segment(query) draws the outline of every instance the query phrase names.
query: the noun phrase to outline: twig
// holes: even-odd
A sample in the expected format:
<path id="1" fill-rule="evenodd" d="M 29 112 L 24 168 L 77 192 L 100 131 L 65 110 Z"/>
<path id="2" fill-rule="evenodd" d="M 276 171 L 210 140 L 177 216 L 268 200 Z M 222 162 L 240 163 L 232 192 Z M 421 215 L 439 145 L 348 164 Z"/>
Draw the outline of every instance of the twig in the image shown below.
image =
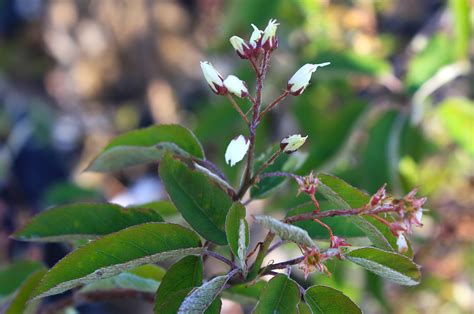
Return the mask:
<path id="1" fill-rule="evenodd" d="M 201 254 L 206 255 L 212 257 L 223 262 L 232 267 L 232 269 L 240 268 L 236 265 L 236 264 L 226 258 L 215 252 L 206 250 Z"/>
<path id="2" fill-rule="evenodd" d="M 266 173 L 260 174 L 260 178 L 271 177 L 288 177 L 293 178 L 295 179 L 301 177 L 292 173 L 284 172 L 268 172 Z"/>
<path id="3" fill-rule="evenodd" d="M 250 123 L 247 117 L 243 112 L 239 106 L 235 101 L 233 97 L 233 96 L 228 93 L 226 95 L 227 97 L 230 101 L 234 107 L 238 112 L 247 124 L 248 126 Z"/>
<path id="4" fill-rule="evenodd" d="M 271 110 L 287 97 L 289 95 L 289 91 L 287 90 L 286 90 L 281 94 L 269 105 L 261 112 L 260 117 L 261 118 L 268 112 Z"/>
<path id="5" fill-rule="evenodd" d="M 368 212 L 366 206 L 358 208 L 353 209 L 333 210 L 329 210 L 321 212 L 312 212 L 304 213 L 289 217 L 283 221 L 287 223 L 292 223 L 300 221 L 331 217 L 338 216 L 346 216 L 367 215 L 371 215 L 371 214 L 375 215 L 381 213 L 393 212 L 397 212 L 399 210 L 393 207 L 382 207 L 373 209 Z"/>

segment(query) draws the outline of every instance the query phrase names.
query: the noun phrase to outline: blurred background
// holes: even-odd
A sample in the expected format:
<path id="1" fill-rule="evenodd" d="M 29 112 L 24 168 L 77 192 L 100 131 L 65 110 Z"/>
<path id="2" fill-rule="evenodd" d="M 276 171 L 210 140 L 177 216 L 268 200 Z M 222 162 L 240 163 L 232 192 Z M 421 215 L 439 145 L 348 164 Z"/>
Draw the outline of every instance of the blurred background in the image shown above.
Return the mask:
<path id="1" fill-rule="evenodd" d="M 331 61 L 331 66 L 316 71 L 310 86 L 301 96 L 288 98 L 261 126 L 257 141 L 257 152 L 262 152 L 288 134 L 299 133 L 310 135 L 305 148 L 306 158 L 297 171 L 304 175 L 312 170 L 330 172 L 373 194 L 385 181 L 391 191 L 399 197 L 416 186 L 421 194 L 429 197 L 423 228 L 413 236 L 416 263 L 423 265 L 423 280 L 419 286 L 409 288 L 393 285 L 359 269 L 341 265 L 331 278 L 314 274 L 310 283 L 321 283 L 342 289 L 368 313 L 474 313 L 474 172 L 474 77 L 471 63 L 474 44 L 472 38 L 473 2 L 469 0 L 233 0 L 174 0 L 0 0 L 0 266 L 19 259 L 41 260 L 51 266 L 68 251 L 67 246 L 27 244 L 10 240 L 7 236 L 36 213 L 52 206 L 79 201 L 109 201 L 124 205 L 139 204 L 166 198 L 155 165 L 129 168 L 114 174 L 84 173 L 84 169 L 110 138 L 122 132 L 154 124 L 180 123 L 192 129 L 205 146 L 208 158 L 220 166 L 235 185 L 243 166 L 231 168 L 224 164 L 224 152 L 229 140 L 246 131 L 242 122 L 225 97 L 212 95 L 202 76 L 198 61 L 209 60 L 224 76 L 234 73 L 253 87 L 254 78 L 248 64 L 236 56 L 227 39 L 233 35 L 249 38 L 252 22 L 263 29 L 271 17 L 282 23 L 278 29 L 280 47 L 274 54 L 265 86 L 264 99 L 268 102 L 285 88 L 288 78 L 303 64 Z M 286 183 L 271 204 L 259 201 L 251 204 L 254 211 L 267 210 L 282 215 L 282 209 L 295 204 L 296 185 Z M 79 313 L 114 313 L 110 305 L 98 304 Z M 224 302 L 223 313 L 242 313 L 243 309 L 234 303 Z M 239 101 L 245 110 L 249 105 Z"/>

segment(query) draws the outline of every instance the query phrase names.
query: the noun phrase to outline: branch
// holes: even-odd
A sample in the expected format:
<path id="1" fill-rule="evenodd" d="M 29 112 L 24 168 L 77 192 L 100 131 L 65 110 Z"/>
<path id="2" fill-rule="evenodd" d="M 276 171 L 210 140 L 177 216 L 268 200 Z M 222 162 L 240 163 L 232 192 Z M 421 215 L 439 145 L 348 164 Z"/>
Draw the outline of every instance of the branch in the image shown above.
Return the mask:
<path id="1" fill-rule="evenodd" d="M 358 208 L 353 209 L 331 210 L 320 212 L 312 212 L 304 213 L 289 217 L 284 220 L 285 223 L 292 223 L 300 221 L 317 219 L 322 218 L 338 216 L 348 216 L 367 215 L 392 212 L 397 212 L 397 209 L 393 207 L 384 207 L 376 208 L 372 210 L 368 211 L 366 206 Z"/>
<path id="2" fill-rule="evenodd" d="M 225 263 L 230 266 L 231 266 L 232 269 L 238 269 L 239 267 L 234 263 L 223 256 L 215 252 L 206 250 L 201 254 L 206 255 L 212 257 Z"/>
<path id="3" fill-rule="evenodd" d="M 275 100 L 262 111 L 260 115 L 260 117 L 261 119 L 264 115 L 275 107 L 289 95 L 289 91 L 287 90 L 285 90 L 282 94 L 278 96 Z"/>
<path id="4" fill-rule="evenodd" d="M 250 123 L 247 117 L 243 112 L 239 106 L 235 101 L 233 97 L 233 96 L 228 93 L 226 95 L 227 97 L 230 101 L 234 107 L 244 120 L 247 124 L 248 125 L 250 125 Z"/>

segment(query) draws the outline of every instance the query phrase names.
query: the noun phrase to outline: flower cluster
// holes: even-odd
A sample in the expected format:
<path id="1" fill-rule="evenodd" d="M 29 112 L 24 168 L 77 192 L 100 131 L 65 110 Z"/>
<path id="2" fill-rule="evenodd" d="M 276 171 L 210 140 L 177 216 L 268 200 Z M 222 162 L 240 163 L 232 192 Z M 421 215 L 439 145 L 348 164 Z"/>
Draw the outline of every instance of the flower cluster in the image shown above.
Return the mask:
<path id="1" fill-rule="evenodd" d="M 416 198 L 417 189 L 415 189 L 409 192 L 406 196 L 401 199 L 396 199 L 390 196 L 387 196 L 386 189 L 386 185 L 384 185 L 372 196 L 367 207 L 367 211 L 380 212 L 392 212 L 396 214 L 395 220 L 389 221 L 385 219 L 379 218 L 378 219 L 387 225 L 391 231 L 397 238 L 397 245 L 400 253 L 408 251 L 408 245 L 405 237 L 405 233 L 412 234 L 412 226 L 420 227 L 423 226 L 421 222 L 423 214 L 423 209 L 422 207 L 426 201 L 426 197 Z"/>
<path id="2" fill-rule="evenodd" d="M 279 24 L 275 19 L 271 19 L 263 31 L 256 26 L 252 24 L 253 31 L 248 41 L 238 36 L 233 36 L 229 39 L 231 44 L 240 58 L 249 60 L 259 76 L 266 67 L 266 63 L 270 54 L 278 47 L 278 39 L 276 32 Z M 251 97 L 246 83 L 234 75 L 228 75 L 225 79 L 213 66 L 209 61 L 201 61 L 201 68 L 208 85 L 215 94 L 229 96 L 233 95 L 242 98 L 249 98 L 254 106 L 253 109 L 260 112 L 260 100 L 256 100 Z M 261 112 L 262 115 L 269 111 L 288 95 L 298 96 L 303 92 L 310 83 L 311 77 L 318 67 L 323 67 L 329 65 L 329 62 L 318 64 L 305 64 L 290 78 L 287 84 L 286 90 L 280 97 Z M 249 140 L 241 135 L 231 141 L 227 149 L 225 156 L 226 162 L 231 166 L 233 166 L 244 158 L 249 148 Z M 281 151 L 287 153 L 292 153 L 298 149 L 303 145 L 307 138 L 298 134 L 284 138 L 281 142 Z M 231 100 L 234 106 L 248 124 L 255 127 L 260 119 L 259 115 L 255 115 L 259 119 L 250 123 L 236 102 L 232 99 Z M 263 64 L 263 66 L 259 69 L 257 64 Z"/>

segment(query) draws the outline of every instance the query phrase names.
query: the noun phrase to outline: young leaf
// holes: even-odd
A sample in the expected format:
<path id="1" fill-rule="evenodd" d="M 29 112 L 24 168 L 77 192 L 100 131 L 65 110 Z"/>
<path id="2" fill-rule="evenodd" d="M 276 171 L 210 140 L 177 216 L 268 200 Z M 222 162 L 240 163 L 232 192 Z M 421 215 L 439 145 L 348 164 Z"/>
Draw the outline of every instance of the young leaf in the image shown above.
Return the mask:
<path id="1" fill-rule="evenodd" d="M 313 313 L 322 314 L 362 314 L 362 312 L 358 306 L 348 297 L 340 291 L 329 287 L 323 286 L 312 286 L 305 291 L 304 298 L 306 302 L 310 307 Z"/>
<path id="2" fill-rule="evenodd" d="M 384 251 L 380 249 L 371 247 L 365 247 L 350 251 L 344 255 L 347 259 L 382 277 L 386 278 L 398 284 L 411 286 L 416 285 L 420 282 L 421 274 L 418 266 L 411 260 L 405 256 L 392 252 Z"/>
<path id="3" fill-rule="evenodd" d="M 13 298 L 7 308 L 4 314 L 30 313 L 35 313 L 40 300 L 37 300 L 32 302 L 28 302 L 33 291 L 41 279 L 47 271 L 45 267 L 41 267 L 41 269 L 37 270 L 28 277 L 23 283 L 15 294 Z"/>
<path id="4" fill-rule="evenodd" d="M 179 125 L 156 125 L 147 128 L 131 131 L 120 135 L 113 139 L 91 163 L 87 169 L 88 171 L 104 172 L 118 171 L 126 167 L 161 160 L 164 150 L 171 150 L 178 154 L 188 154 L 200 158 L 204 158 L 204 153 L 200 143 L 191 131 Z"/>
<path id="5" fill-rule="evenodd" d="M 198 286 L 202 283 L 203 267 L 201 257 L 193 256 L 188 256 L 183 258 L 170 267 L 170 268 L 166 273 L 156 293 L 154 313 L 172 314 L 176 313 L 184 299 L 191 290 L 193 288 Z"/>
<path id="6" fill-rule="evenodd" d="M 0 303 L 6 298 L 14 292 L 32 273 L 44 267 L 40 262 L 26 261 L 19 261 L 10 265 L 0 268 Z"/>
<path id="7" fill-rule="evenodd" d="M 259 301 L 256 306 L 253 313 L 255 314 L 274 313 L 286 313 L 284 314 L 298 313 L 297 309 L 300 298 L 300 294 L 298 286 L 294 281 L 283 274 L 278 274 L 269 281 L 260 297 Z"/>
<path id="8" fill-rule="evenodd" d="M 88 283 L 113 276 L 125 270 L 149 263 L 154 263 L 166 259 L 200 254 L 202 250 L 199 237 L 192 231 L 179 225 L 166 223 L 148 223 L 128 228 L 88 243 L 69 254 L 55 265 L 44 277 L 34 293 L 34 299 L 60 293 L 83 283 Z"/>
<path id="9" fill-rule="evenodd" d="M 106 203 L 79 203 L 51 208 L 37 215 L 24 227 L 13 235 L 15 239 L 26 241 L 49 242 L 56 242 L 87 239 L 94 239 L 99 237 L 131 226 L 148 222 L 163 222 L 163 219 L 156 209 L 134 208 L 125 208 L 118 205 Z M 162 206 L 168 206 L 164 202 Z"/>
<path id="10" fill-rule="evenodd" d="M 231 199 L 223 190 L 207 177 L 200 172 L 191 170 L 182 162 L 174 158 L 169 154 L 165 156 L 160 164 L 160 175 L 171 199 L 183 216 L 186 221 L 201 235 L 205 238 L 217 244 L 223 245 L 227 244 L 227 239 L 224 230 L 225 221 L 227 213 L 232 203 Z"/>
<path id="11" fill-rule="evenodd" d="M 103 291 L 119 289 L 135 290 L 145 292 L 156 292 L 161 280 L 165 274 L 165 270 L 156 265 L 148 264 L 149 265 L 144 265 L 131 270 L 125 271 L 115 276 L 97 281 L 86 285 L 78 291 L 81 293 L 86 293 L 98 291 Z"/>
<path id="12" fill-rule="evenodd" d="M 263 226 L 267 229 L 279 236 L 283 240 L 288 240 L 294 242 L 298 244 L 302 244 L 308 247 L 314 247 L 315 244 L 308 234 L 307 231 L 295 226 L 288 224 L 282 222 L 276 219 L 269 216 L 260 215 L 254 217 L 256 222 Z"/>
<path id="13" fill-rule="evenodd" d="M 344 181 L 334 176 L 326 174 L 319 174 L 318 177 L 320 182 L 318 191 L 336 206 L 342 209 L 355 208 L 362 207 L 370 201 L 369 195 L 350 185 Z M 353 221 L 366 235 L 373 244 L 375 246 L 384 250 L 398 252 L 397 239 L 391 232 L 388 226 L 371 217 L 365 216 L 356 216 L 351 217 Z M 405 255 L 410 256 L 414 256 L 410 247 L 408 251 Z"/>
<path id="14" fill-rule="evenodd" d="M 245 208 L 242 204 L 238 203 L 234 203 L 229 210 L 226 219 L 225 227 L 228 243 L 233 253 L 237 258 L 240 266 L 245 272 L 245 261 L 247 249 L 249 241 L 249 229 L 248 224 L 245 218 L 246 214 Z"/>
<path id="15" fill-rule="evenodd" d="M 197 288 L 193 290 L 188 294 L 183 302 L 179 308 L 178 313 L 201 313 L 206 311 L 214 301 L 223 289 L 229 278 L 229 277 L 225 275 L 216 277 Z"/>

